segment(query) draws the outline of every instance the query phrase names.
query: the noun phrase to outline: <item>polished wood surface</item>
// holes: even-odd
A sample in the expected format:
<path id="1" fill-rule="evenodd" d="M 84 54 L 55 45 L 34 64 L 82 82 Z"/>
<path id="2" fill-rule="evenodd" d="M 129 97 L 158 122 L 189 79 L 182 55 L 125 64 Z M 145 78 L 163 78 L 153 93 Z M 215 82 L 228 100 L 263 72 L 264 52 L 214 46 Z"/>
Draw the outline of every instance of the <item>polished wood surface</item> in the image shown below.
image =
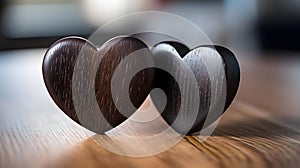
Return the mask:
<path id="1" fill-rule="evenodd" d="M 299 156 L 300 152 L 300 111 L 300 75 L 300 59 L 296 57 L 261 58 L 256 56 L 239 57 L 241 65 L 241 84 L 238 94 L 233 103 L 221 119 L 220 123 L 214 133 L 205 141 L 201 143 L 201 139 L 206 137 L 187 136 L 171 149 L 153 156 L 140 158 L 132 158 L 111 153 L 97 144 L 103 137 L 96 135 L 80 126 L 64 115 L 55 105 L 48 94 L 43 83 L 41 70 L 42 60 L 45 50 L 23 50 L 0 52 L 0 167 L 214 167 L 282 167 L 297 168 L 300 164 Z"/>
<path id="2" fill-rule="evenodd" d="M 62 110 L 67 115 L 76 122 L 97 133 L 101 134 L 117 126 L 128 118 L 118 110 L 121 109 L 126 109 L 127 116 L 131 115 L 135 112 L 135 108 L 130 108 L 126 106 L 119 105 L 115 105 L 111 89 L 114 73 L 118 67 L 124 72 L 129 72 L 138 64 L 143 64 L 152 61 L 150 49 L 141 41 L 133 37 L 118 37 L 111 39 L 98 48 L 85 39 L 78 37 L 69 37 L 58 40 L 50 46 L 45 55 L 42 68 L 43 72 L 44 81 L 48 91 L 55 102 Z M 125 78 L 120 78 L 117 82 L 121 84 L 119 88 L 114 91 L 121 95 L 124 90 L 130 90 L 129 97 L 132 98 L 132 104 L 138 107 L 142 104 L 150 92 L 154 76 L 154 70 L 146 69 L 138 73 L 131 83 L 126 89 Z M 149 59 L 134 59 L 121 67 L 119 66 L 122 60 L 129 57 L 132 53 L 138 50 L 144 50 L 143 53 Z M 102 114 L 106 122 L 104 122 L 102 118 L 98 119 L 99 113 Z M 95 95 L 96 102 L 92 101 L 93 97 L 91 94 Z M 99 108 L 101 111 L 96 110 Z"/>

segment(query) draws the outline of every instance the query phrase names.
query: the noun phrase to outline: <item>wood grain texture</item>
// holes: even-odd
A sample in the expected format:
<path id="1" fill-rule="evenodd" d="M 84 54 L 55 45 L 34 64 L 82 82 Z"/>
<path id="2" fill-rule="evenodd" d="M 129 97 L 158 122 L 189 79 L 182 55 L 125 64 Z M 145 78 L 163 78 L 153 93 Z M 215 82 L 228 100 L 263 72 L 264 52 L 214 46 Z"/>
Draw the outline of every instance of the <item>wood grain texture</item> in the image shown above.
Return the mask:
<path id="1" fill-rule="evenodd" d="M 22 51 L 0 52 L 0 77 L 5 80 L 1 81 L 0 88 L 0 167 L 136 167 L 206 167 L 210 168 L 229 167 L 255 167 L 259 168 L 280 167 L 298 168 L 300 164 L 299 158 L 300 150 L 299 116 L 300 80 L 299 76 L 300 65 L 299 59 L 285 60 L 278 59 L 240 58 L 242 70 L 242 77 L 241 86 L 236 99 L 223 116 L 220 123 L 212 136 L 204 142 L 199 141 L 201 137 L 188 136 L 183 139 L 175 146 L 169 150 L 154 156 L 142 158 L 133 158 L 116 155 L 100 147 L 94 140 L 94 134 L 81 127 L 64 115 L 52 102 L 43 85 L 41 71 L 36 71 L 40 67 L 45 50 L 26 50 Z"/>
<path id="2" fill-rule="evenodd" d="M 163 118 L 177 131 L 184 134 L 191 134 L 199 131 L 204 127 L 208 126 L 219 118 L 226 110 L 234 99 L 238 89 L 240 78 L 240 70 L 238 62 L 233 53 L 227 48 L 220 46 L 214 46 L 210 45 L 197 47 L 193 49 L 189 49 L 184 45 L 178 42 L 172 41 L 166 41 L 155 45 L 152 49 L 154 59 L 156 64 L 163 62 L 167 62 L 164 67 L 170 67 L 174 74 L 159 68 L 155 70 L 154 88 L 161 88 L 166 93 L 167 101 L 165 108 L 161 108 Z M 194 101 L 199 101 L 199 108 L 194 110 L 197 111 L 197 115 L 191 119 L 188 117 L 193 115 L 194 109 L 190 107 L 197 91 L 200 99 Z M 188 86 L 192 82 L 191 78 L 195 78 L 197 87 L 194 93 L 193 87 Z M 184 62 L 194 75 L 189 76 L 182 64 Z M 188 106 L 189 109 L 184 112 L 184 117 L 180 117 L 180 111 L 184 106 Z M 180 78 L 184 78 L 184 87 L 180 88 L 178 83 Z M 156 101 L 157 97 L 152 95 L 154 103 L 159 104 L 160 100 Z M 188 98 L 183 98 L 181 93 L 189 93 Z M 167 55 L 174 55 L 172 59 L 167 58 Z M 226 94 L 222 100 L 222 93 Z M 181 99 L 188 99 L 188 102 Z M 189 126 L 190 122 L 194 125 Z M 221 105 L 220 109 L 216 108 Z M 178 79 L 174 79 L 177 75 Z"/>
<path id="3" fill-rule="evenodd" d="M 43 63 L 43 73 L 45 84 L 51 96 L 57 105 L 72 119 L 78 123 L 80 123 L 75 111 L 73 102 L 72 97 L 72 80 L 74 68 L 80 51 L 84 52 L 84 55 L 92 60 L 93 56 L 97 49 L 92 44 L 88 43 L 82 38 L 65 38 L 58 41 L 51 45 L 48 51 L 46 52 Z M 91 66 L 90 61 L 88 65 L 82 69 L 88 68 Z"/>
<path id="4" fill-rule="evenodd" d="M 138 63 L 147 62 L 151 62 L 151 53 L 147 46 L 141 41 L 132 37 L 119 37 L 109 40 L 98 49 L 85 39 L 74 37 L 70 37 L 59 40 L 52 45 L 46 53 L 43 63 L 43 70 L 44 80 L 48 90 L 55 103 L 73 120 L 80 124 L 93 123 L 88 126 L 88 128 L 100 134 L 118 125 L 127 119 L 119 110 L 121 108 L 128 113 L 128 117 L 135 112 L 131 109 L 124 109 L 127 107 L 116 107 L 113 100 L 111 90 L 111 81 L 116 68 L 125 57 L 138 50 L 145 49 L 144 54 L 149 54 L 149 60 L 141 60 L 140 58 Z M 154 70 L 146 69 L 138 73 L 132 81 L 128 91 L 133 105 L 137 108 L 142 104 L 148 95 L 151 89 L 154 74 Z M 94 109 L 99 107 L 104 118 L 112 126 L 105 126 L 108 124 L 96 125 L 102 121 L 96 119 L 92 114 L 98 112 Z M 134 60 L 122 67 L 121 71 L 129 71 L 130 67 L 138 62 Z M 90 100 L 95 94 L 98 105 L 93 105 Z M 120 87 L 118 93 L 127 92 L 126 88 Z M 123 77 L 117 81 L 121 83 L 126 79 Z M 82 111 L 79 107 L 85 108 Z M 95 88 L 93 91 L 89 88 Z"/>
<path id="5" fill-rule="evenodd" d="M 154 87 L 162 89 L 166 95 L 167 101 L 165 108 L 161 108 L 161 114 L 168 124 L 178 132 L 184 134 L 188 134 L 199 131 L 202 128 L 203 122 L 209 110 L 211 104 L 210 100 L 211 94 L 211 81 L 205 65 L 199 57 L 202 56 L 195 54 L 180 55 L 181 50 L 186 51 L 186 47 L 179 43 L 176 45 L 162 42 L 152 48 L 154 60 L 156 64 L 164 62 L 163 66 L 170 70 L 168 71 L 157 68 L 155 74 Z M 153 95 L 151 97 L 154 103 L 157 104 L 162 100 Z M 197 88 L 189 87 L 193 77 L 195 79 Z M 183 68 L 183 62 L 191 69 L 192 75 L 190 76 L 187 69 Z M 196 110 L 193 106 L 193 101 L 198 101 L 199 106 Z M 188 97 L 184 97 L 184 93 L 189 93 Z M 184 114 L 179 112 L 184 109 Z M 200 98 L 196 99 L 197 95 Z"/>
<path id="6" fill-rule="evenodd" d="M 107 167 L 114 167 L 119 165 L 123 165 L 129 167 L 153 167 L 157 166 L 162 167 L 197 167 L 201 166 L 206 167 L 278 167 L 298 167 L 300 163 L 298 159 L 298 155 L 300 151 L 300 136 L 298 131 L 289 129 L 270 120 L 269 116 L 261 115 L 257 109 L 241 102 L 241 105 L 234 106 L 228 114 L 225 114 L 220 124 L 213 135 L 203 142 L 196 136 L 187 136 L 177 145 L 171 149 L 165 152 L 152 157 L 140 158 L 132 158 L 116 155 L 100 148 L 92 139 L 88 139 L 79 144 L 64 155 L 58 161 L 54 163 L 55 167 L 62 167 L 71 165 L 71 167 L 83 167 L 87 165 L 94 167 L 101 165 Z M 111 159 L 115 163 L 110 163 Z M 249 112 L 254 112 L 254 114 L 248 113 Z"/>
<path id="7" fill-rule="evenodd" d="M 147 45 L 140 40 L 133 37 L 117 37 L 109 40 L 98 49 L 85 39 L 74 37 L 68 37 L 57 41 L 47 50 L 43 63 L 43 75 L 46 86 L 51 96 L 58 106 L 72 119 L 86 128 L 100 134 L 117 126 L 130 117 L 143 102 L 152 89 L 159 88 L 167 95 L 165 101 L 151 93 L 152 98 L 163 117 L 170 126 L 183 135 L 199 132 L 205 126 L 209 125 L 220 117 L 223 113 L 213 114 L 209 115 L 214 117 L 208 117 L 209 112 L 216 113 L 215 111 L 225 111 L 232 101 L 237 91 L 239 83 L 239 65 L 233 53 L 224 47 L 218 46 L 201 46 L 190 50 L 184 45 L 178 42 L 172 41 L 161 42 L 153 47 L 150 51 Z M 131 79 L 129 89 L 126 85 L 126 82 L 137 66 L 145 66 Z M 133 54 L 142 50 L 146 50 L 138 54 L 135 54 L 135 58 L 124 64 L 124 60 L 131 59 Z M 115 80 L 114 78 L 117 71 L 125 72 Z M 221 100 L 220 92 L 227 95 Z M 212 118 L 208 123 L 204 123 L 207 118 Z M 222 106 L 220 109 L 213 106 Z M 129 104 L 133 103 L 133 109 Z M 130 102 L 123 101 L 130 99 Z M 163 104 L 161 108 L 158 104 Z M 150 67 L 146 67 L 147 63 Z"/>

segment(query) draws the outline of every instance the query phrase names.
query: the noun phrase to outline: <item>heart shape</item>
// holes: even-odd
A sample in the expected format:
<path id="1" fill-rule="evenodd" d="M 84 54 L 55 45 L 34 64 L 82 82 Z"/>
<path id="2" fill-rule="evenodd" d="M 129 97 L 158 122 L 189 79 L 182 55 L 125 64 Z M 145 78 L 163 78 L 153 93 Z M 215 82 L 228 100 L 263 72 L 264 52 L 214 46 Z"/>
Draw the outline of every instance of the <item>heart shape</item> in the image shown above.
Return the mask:
<path id="1" fill-rule="evenodd" d="M 231 103 L 238 89 L 240 75 L 238 63 L 232 52 L 225 48 L 220 46 L 201 46 L 192 50 L 180 43 L 170 41 L 157 44 L 150 50 L 146 44 L 140 40 L 134 37 L 119 37 L 111 39 L 98 48 L 84 39 L 75 37 L 69 37 L 55 42 L 48 50 L 45 55 L 43 63 L 43 74 L 45 83 L 49 93 L 54 101 L 62 111 L 79 124 L 81 124 L 80 119 L 87 123 L 92 119 L 101 123 L 95 114 L 95 107 L 89 104 L 90 100 L 84 100 L 87 96 L 83 93 L 90 92 L 95 93 L 98 106 L 105 119 L 110 125 L 104 124 L 103 126 L 95 128 L 95 123 L 91 123 L 85 127 L 97 133 L 103 133 L 113 127 L 117 126 L 128 118 L 135 110 L 131 108 L 125 110 L 127 114 L 124 116 L 120 111 L 120 107 L 116 107 L 111 89 L 111 83 L 114 72 L 120 63 L 130 54 L 143 49 L 143 54 L 147 56 L 127 63 L 120 69 L 127 73 L 127 68 L 133 67 L 139 64 L 154 64 L 155 66 L 165 61 L 163 55 L 168 55 L 171 60 L 177 62 L 171 66 L 171 71 L 178 70 L 182 70 L 183 73 L 174 74 L 179 78 L 186 75 L 182 67 L 188 67 L 196 79 L 193 84 L 197 86 L 195 93 L 199 94 L 200 98 L 200 103 L 192 99 L 187 106 L 194 103 L 200 107 L 196 109 L 197 114 L 190 114 L 187 107 L 184 115 L 180 114 L 182 92 L 176 80 L 167 72 L 159 68 L 146 68 L 136 74 L 132 79 L 128 90 L 130 99 L 133 105 L 137 108 L 142 104 L 150 92 L 154 88 L 161 88 L 165 93 L 167 97 L 166 108 L 161 107 L 159 100 L 152 94 L 150 95 L 155 104 L 158 108 L 162 116 L 172 128 L 183 134 L 198 132 L 205 126 L 204 123 L 212 104 L 219 104 L 219 102 L 211 98 L 216 92 L 211 91 L 217 81 L 211 77 L 212 70 L 208 71 L 206 67 L 215 68 L 209 64 L 209 61 L 215 62 L 210 57 L 220 60 L 219 68 L 225 73 L 227 94 L 225 105 L 222 112 L 226 110 Z M 82 113 L 78 113 L 78 111 L 74 105 L 74 97 L 79 97 L 79 101 L 76 102 L 80 107 L 83 106 Z M 208 125 L 220 117 L 220 115 L 216 115 L 209 121 Z M 74 77 L 75 69 L 78 74 L 87 74 L 80 76 L 79 80 Z M 117 89 L 118 93 L 122 93 L 124 89 L 121 84 Z M 83 94 L 73 96 L 72 90 Z M 182 93 L 189 93 L 189 88 L 186 88 Z M 92 116 L 84 116 L 85 111 Z M 190 83 L 192 76 L 186 79 Z M 77 62 L 81 62 L 80 66 L 76 66 Z M 120 82 L 124 82 L 126 75 Z M 173 64 L 166 64 L 167 67 Z"/>
<path id="2" fill-rule="evenodd" d="M 165 41 L 167 42 L 162 42 L 156 45 L 152 48 L 152 53 L 156 64 L 162 60 L 162 57 L 169 54 L 173 56 L 173 58 L 168 60 L 173 62 L 177 59 L 177 63 L 173 63 L 173 71 L 178 71 L 178 76 L 184 76 L 180 70 L 183 64 L 188 65 L 196 80 L 198 85 L 198 90 L 200 98 L 199 109 L 196 109 L 198 115 L 190 114 L 190 110 L 186 110 L 180 120 L 179 112 L 181 104 L 181 93 L 188 92 L 190 88 L 186 88 L 180 89 L 175 79 L 167 72 L 157 68 L 155 72 L 154 87 L 157 88 L 161 88 L 164 92 L 166 94 L 167 100 L 166 108 L 161 108 L 162 116 L 168 124 L 178 132 L 184 134 L 188 133 L 189 134 L 198 132 L 205 127 L 206 127 L 218 119 L 222 113 L 217 112 L 221 110 L 216 108 L 216 106 L 222 106 L 219 108 L 223 108 L 221 112 L 225 112 L 235 97 L 239 85 L 240 75 L 240 71 L 238 61 L 232 52 L 225 47 L 209 45 L 197 47 L 191 50 L 181 43 L 173 41 Z M 226 89 L 226 93 L 224 100 L 220 100 L 222 89 Z M 152 95 L 153 104 L 159 104 L 158 98 Z M 222 82 L 227 82 L 225 83 L 225 88 L 222 88 Z M 222 81 L 222 74 L 226 78 Z M 208 114 L 210 111 L 210 117 L 207 119 Z M 190 82 L 188 77 L 186 83 Z M 215 108 L 210 109 L 213 104 Z M 189 104 L 189 101 L 184 103 Z"/>
<path id="3" fill-rule="evenodd" d="M 111 94 L 111 79 L 116 68 L 122 60 L 128 55 L 133 52 L 141 49 L 145 49 L 146 54 L 151 54 L 147 46 L 141 41 L 133 37 L 120 37 L 114 38 L 108 41 L 99 48 L 96 47 L 83 38 L 73 37 L 68 37 L 55 42 L 48 50 L 45 55 L 42 68 L 43 72 L 44 81 L 48 91 L 52 98 L 59 108 L 73 120 L 81 125 L 80 118 L 87 124 L 90 116 L 82 116 L 74 106 L 74 96 L 72 93 L 72 89 L 78 90 L 80 92 L 86 92 L 94 86 L 95 90 L 92 92 L 96 94 L 96 100 L 105 120 L 110 124 L 95 128 L 94 126 L 87 126 L 89 129 L 98 133 L 103 133 L 113 127 L 115 127 L 127 119 L 117 108 L 114 104 Z M 149 68 L 138 73 L 131 83 L 129 95 L 134 106 L 138 107 L 144 102 L 150 91 L 153 83 L 154 71 Z M 88 98 L 82 98 L 78 106 L 82 106 L 86 108 L 87 114 L 92 114 L 94 110 L 86 99 Z M 74 70 L 78 62 L 82 63 L 76 70 L 85 74 L 80 80 L 74 79 Z M 90 71 L 95 71 L 95 78 L 91 78 Z M 134 66 L 137 62 L 133 62 L 126 65 L 127 67 Z M 127 111 L 128 115 L 134 114 L 135 110 Z M 141 60 L 147 62 L 151 62 L 151 55 L 149 59 Z M 80 97 L 82 95 L 74 95 Z"/>

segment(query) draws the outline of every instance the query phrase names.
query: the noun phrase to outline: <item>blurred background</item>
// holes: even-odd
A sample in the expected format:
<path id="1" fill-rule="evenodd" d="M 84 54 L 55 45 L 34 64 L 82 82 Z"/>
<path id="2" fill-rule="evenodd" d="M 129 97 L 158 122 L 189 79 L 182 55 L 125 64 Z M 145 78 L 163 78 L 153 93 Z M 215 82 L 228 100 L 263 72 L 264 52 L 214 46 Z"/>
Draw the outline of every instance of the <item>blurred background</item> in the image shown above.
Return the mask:
<path id="1" fill-rule="evenodd" d="M 227 0 L 186 0 L 182 1 L 176 0 L 8 0 L 1 0 L 0 5 L 0 14 L 1 18 L 0 31 L 0 50 L 47 47 L 57 39 L 64 36 L 73 35 L 88 37 L 97 28 L 110 19 L 126 14 L 138 11 L 149 10 L 156 10 L 174 13 L 184 17 L 195 23 L 207 33 L 209 37 L 213 42 L 233 47 L 239 50 L 253 51 L 276 50 L 282 50 L 295 51 L 299 50 L 298 41 L 300 34 L 300 0 L 279 0 L 275 2 L 271 0 L 264 0 L 260 1 L 256 0 L 241 1 Z"/>
<path id="2" fill-rule="evenodd" d="M 283 123 L 291 126 L 298 130 L 300 129 L 300 45 L 300 0 L 166 0 L 0 0 L 0 165 L 5 161 L 10 164 L 20 163 L 20 167 L 32 167 L 31 165 L 53 151 L 58 151 L 74 142 L 79 142 L 84 137 L 88 137 L 92 134 L 73 122 L 54 104 L 45 87 L 42 74 L 42 65 L 43 57 L 47 49 L 52 43 L 61 38 L 72 35 L 85 37 L 89 37 L 97 28 L 112 18 L 138 11 L 153 10 L 169 12 L 184 17 L 197 25 L 206 33 L 213 43 L 227 46 L 236 54 L 241 66 L 241 82 L 238 94 L 233 104 L 243 104 L 251 105 L 259 114 L 265 113 Z M 28 166 L 24 166 L 20 159 L 23 158 L 28 159 Z M 185 30 L 184 25 L 177 25 L 179 29 Z M 236 111 L 227 110 L 230 116 Z M 115 32 L 104 32 L 104 36 Z M 1 152 L 1 148 L 5 151 L 17 151 L 15 152 Z"/>

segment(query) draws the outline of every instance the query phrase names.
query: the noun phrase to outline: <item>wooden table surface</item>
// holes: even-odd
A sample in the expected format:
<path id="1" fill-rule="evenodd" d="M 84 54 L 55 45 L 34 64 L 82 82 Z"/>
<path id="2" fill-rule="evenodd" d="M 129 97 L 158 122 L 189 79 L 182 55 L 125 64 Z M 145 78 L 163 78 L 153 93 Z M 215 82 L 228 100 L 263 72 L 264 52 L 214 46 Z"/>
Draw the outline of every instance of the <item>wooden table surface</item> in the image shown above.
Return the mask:
<path id="1" fill-rule="evenodd" d="M 94 167 L 205 167 L 209 168 L 226 167 L 230 168 L 257 167 L 283 167 L 296 168 L 300 167 L 300 110 L 300 58 L 292 57 L 266 57 L 262 58 L 255 56 L 239 57 L 241 65 L 242 74 L 241 85 L 236 99 L 222 118 L 220 123 L 212 135 L 202 143 L 197 136 L 186 136 L 174 147 L 164 152 L 150 157 L 134 158 L 118 155 L 108 151 L 95 143 L 98 136 L 83 128 L 64 115 L 53 102 L 47 93 L 42 79 L 41 68 L 42 58 L 45 50 L 37 49 L 35 50 L 8 51 L 0 52 L 0 167 Z"/>

